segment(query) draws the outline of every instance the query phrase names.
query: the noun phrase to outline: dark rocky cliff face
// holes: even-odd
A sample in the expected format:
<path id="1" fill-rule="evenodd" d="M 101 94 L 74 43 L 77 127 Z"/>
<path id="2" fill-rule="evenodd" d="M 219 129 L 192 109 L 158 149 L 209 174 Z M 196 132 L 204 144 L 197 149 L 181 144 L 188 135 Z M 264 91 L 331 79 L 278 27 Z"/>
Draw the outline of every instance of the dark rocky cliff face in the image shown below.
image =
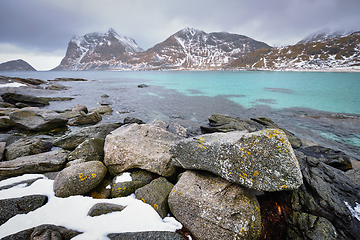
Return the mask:
<path id="1" fill-rule="evenodd" d="M 37 70 L 30 65 L 30 64 L 23 60 L 21 59 L 16 60 L 10 61 L 0 64 L 0 71 L 35 71 Z"/>

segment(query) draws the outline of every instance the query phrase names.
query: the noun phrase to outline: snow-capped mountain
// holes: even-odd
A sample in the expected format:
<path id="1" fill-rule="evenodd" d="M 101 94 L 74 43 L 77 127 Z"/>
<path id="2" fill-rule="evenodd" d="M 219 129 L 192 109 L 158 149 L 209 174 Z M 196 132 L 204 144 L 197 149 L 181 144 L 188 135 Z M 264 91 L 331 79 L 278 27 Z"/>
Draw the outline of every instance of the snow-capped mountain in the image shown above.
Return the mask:
<path id="1" fill-rule="evenodd" d="M 268 70 L 355 70 L 360 70 L 360 32 L 355 32 L 349 35 L 330 38 L 326 38 L 322 40 L 309 41 L 290 46 L 274 48 L 262 49 L 251 52 L 242 56 L 227 66 L 226 69 L 245 69 Z"/>
<path id="2" fill-rule="evenodd" d="M 74 36 L 69 43 L 66 54 L 59 66 L 53 70 L 86 70 L 106 68 L 113 63 L 126 62 L 131 56 L 133 54 L 143 51 L 131 37 L 121 36 L 111 29 L 104 34 L 100 33 L 92 33 L 81 36 Z"/>
<path id="3" fill-rule="evenodd" d="M 59 66 L 53 70 L 122 70 L 179 69 L 219 69 L 243 54 L 259 49 L 270 47 L 266 44 L 242 35 L 232 34 L 224 32 L 214 33 L 206 33 L 200 30 L 189 28 L 185 28 L 172 35 L 164 41 L 145 51 L 143 51 L 132 39 L 125 37 L 121 37 L 111 29 L 107 33 L 103 34 L 96 33 L 88 34 L 82 37 L 75 37 L 70 41 L 66 55 Z"/>
<path id="4" fill-rule="evenodd" d="M 339 30 L 335 31 L 328 29 L 323 29 L 321 30 L 316 32 L 309 35 L 296 44 L 313 42 L 322 41 L 334 38 L 344 37 L 348 36 L 354 32 L 355 31 L 349 31 Z"/>
<path id="5" fill-rule="evenodd" d="M 233 34 L 225 32 L 209 33 L 191 28 L 185 28 L 170 36 L 164 41 L 158 44 L 144 52 L 137 55 L 139 58 L 138 64 L 144 64 L 146 69 L 214 69 L 218 69 L 232 61 L 243 54 L 259 49 L 270 47 L 266 44 L 242 35 Z"/>
<path id="6" fill-rule="evenodd" d="M 14 60 L 6 62 L 0 64 L 0 71 L 35 71 L 37 70 L 30 65 L 30 64 L 25 61 L 21 59 L 17 59 L 19 60 Z"/>

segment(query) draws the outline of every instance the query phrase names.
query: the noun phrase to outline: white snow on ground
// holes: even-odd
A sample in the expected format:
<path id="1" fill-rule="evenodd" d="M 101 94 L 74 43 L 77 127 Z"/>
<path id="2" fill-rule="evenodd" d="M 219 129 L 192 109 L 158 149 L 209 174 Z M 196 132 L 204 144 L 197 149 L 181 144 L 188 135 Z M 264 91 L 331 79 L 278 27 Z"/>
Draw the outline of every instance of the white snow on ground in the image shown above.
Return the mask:
<path id="1" fill-rule="evenodd" d="M 16 87 L 27 86 L 25 84 L 14 82 L 10 83 L 2 84 L 0 84 L 0 88 L 9 87 Z"/>
<path id="2" fill-rule="evenodd" d="M 129 172 L 126 172 L 122 173 L 123 174 L 117 176 L 115 180 L 115 183 L 127 182 L 131 182 L 132 180 L 131 173 Z"/>
<path id="3" fill-rule="evenodd" d="M 348 202 L 344 201 L 344 202 L 346 206 L 349 210 L 350 211 L 352 216 L 355 217 L 359 222 L 360 220 L 360 204 L 356 202 L 355 203 L 356 205 L 353 209 L 351 206 Z"/>
<path id="4" fill-rule="evenodd" d="M 48 195 L 48 201 L 44 206 L 26 214 L 19 214 L 10 219 L 0 227 L 0 238 L 17 232 L 44 224 L 52 224 L 80 231 L 84 233 L 74 238 L 74 240 L 89 239 L 109 239 L 105 236 L 110 233 L 132 232 L 143 231 L 175 231 L 182 228 L 182 225 L 172 217 L 165 217 L 163 220 L 151 206 L 135 198 L 134 194 L 127 197 L 116 198 L 112 199 L 95 199 L 78 195 L 65 198 L 61 198 L 55 197 L 53 190 L 53 181 L 40 174 L 29 174 L 1 181 L 0 186 L 4 186 L 29 179 L 33 179 L 43 177 L 27 187 L 23 185 L 0 191 L 0 199 L 12 198 L 36 194 Z M 93 205 L 97 203 L 106 203 L 104 202 L 127 206 L 122 212 L 116 212 L 94 217 L 87 216 L 88 212 Z"/>

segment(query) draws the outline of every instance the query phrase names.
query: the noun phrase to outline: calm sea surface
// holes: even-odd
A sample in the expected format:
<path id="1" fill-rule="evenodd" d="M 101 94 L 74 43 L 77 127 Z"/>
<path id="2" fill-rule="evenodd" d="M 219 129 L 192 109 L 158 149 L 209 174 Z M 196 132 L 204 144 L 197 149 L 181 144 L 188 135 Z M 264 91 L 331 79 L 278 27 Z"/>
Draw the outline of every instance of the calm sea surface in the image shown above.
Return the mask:
<path id="1" fill-rule="evenodd" d="M 342 150 L 357 158 L 360 156 L 360 73 L 297 72 L 177 72 L 162 71 L 128 72 L 107 71 L 85 72 L 2 72 L 0 75 L 49 80 L 59 77 L 75 77 L 88 79 L 88 82 L 58 82 L 71 88 L 65 91 L 51 91 L 20 89 L 11 90 L 23 93 L 27 91 L 32 94 L 54 96 L 73 96 L 74 100 L 66 102 L 52 102 L 48 108 L 58 110 L 69 108 L 78 103 L 83 104 L 91 108 L 96 106 L 105 101 L 111 104 L 115 112 L 112 116 L 105 117 L 103 121 L 119 121 L 128 116 L 138 117 L 147 122 L 157 118 L 167 121 L 177 121 L 196 133 L 198 125 L 203 125 L 207 123 L 207 117 L 214 113 L 220 113 L 247 119 L 252 117 L 265 116 L 293 132 L 299 137 L 318 142 L 323 145 Z M 150 86 L 145 88 L 138 88 L 138 84 L 145 84 Z M 110 98 L 102 98 L 102 94 L 107 94 Z M 10 90 L 3 88 L 2 92 Z"/>

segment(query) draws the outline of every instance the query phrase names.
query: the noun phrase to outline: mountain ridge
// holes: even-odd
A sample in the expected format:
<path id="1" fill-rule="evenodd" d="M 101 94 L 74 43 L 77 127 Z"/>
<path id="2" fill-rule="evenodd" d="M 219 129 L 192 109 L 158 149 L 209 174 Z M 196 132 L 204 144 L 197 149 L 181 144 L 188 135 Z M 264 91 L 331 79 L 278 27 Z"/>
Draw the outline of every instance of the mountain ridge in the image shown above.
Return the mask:
<path id="1" fill-rule="evenodd" d="M 38 71 L 28 63 L 25 61 L 21 59 L 16 59 L 18 60 L 13 60 L 5 62 L 0 64 L 0 71 Z"/>

